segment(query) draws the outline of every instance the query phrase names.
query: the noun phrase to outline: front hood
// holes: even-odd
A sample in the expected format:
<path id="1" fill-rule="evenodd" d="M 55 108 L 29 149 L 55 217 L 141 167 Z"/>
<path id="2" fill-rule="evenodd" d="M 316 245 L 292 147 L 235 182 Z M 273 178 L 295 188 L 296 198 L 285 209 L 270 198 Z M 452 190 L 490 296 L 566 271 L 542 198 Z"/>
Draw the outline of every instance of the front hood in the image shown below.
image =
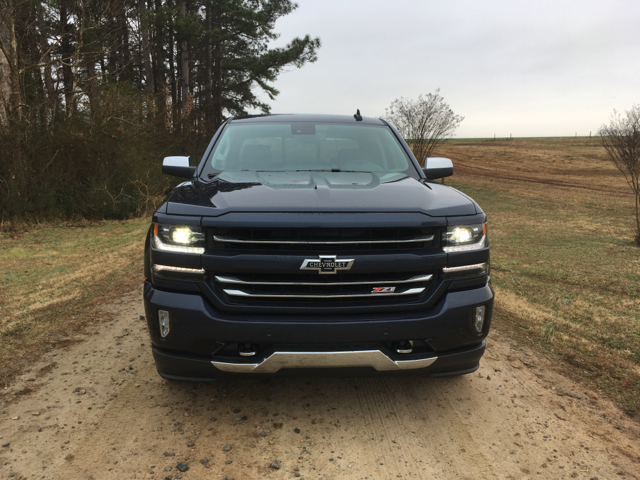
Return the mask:
<path id="1" fill-rule="evenodd" d="M 406 212 L 418 212 L 431 216 L 446 216 L 473 215 L 477 213 L 475 205 L 467 196 L 450 187 L 434 183 L 425 184 L 403 174 L 391 173 L 337 172 L 246 172 L 224 172 L 210 183 L 195 181 L 186 182 L 177 187 L 168 197 L 167 214 L 218 216 L 230 212 Z"/>

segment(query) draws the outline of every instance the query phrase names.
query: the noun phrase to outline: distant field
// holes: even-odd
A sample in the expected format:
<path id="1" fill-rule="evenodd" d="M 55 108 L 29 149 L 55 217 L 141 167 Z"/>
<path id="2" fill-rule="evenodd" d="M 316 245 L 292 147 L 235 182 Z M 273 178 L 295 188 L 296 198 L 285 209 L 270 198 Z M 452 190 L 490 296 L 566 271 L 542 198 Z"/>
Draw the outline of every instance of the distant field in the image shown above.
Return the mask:
<path id="1" fill-rule="evenodd" d="M 518 338 L 557 356 L 570 371 L 613 397 L 632 415 L 640 412 L 640 249 L 633 244 L 633 197 L 621 174 L 607 161 L 597 139 L 520 139 L 498 142 L 448 142 L 436 154 L 453 159 L 455 175 L 447 182 L 473 197 L 488 214 L 492 253 L 492 280 L 497 292 L 495 327 L 509 331 Z"/>
<path id="2" fill-rule="evenodd" d="M 477 141 L 489 141 L 522 140 L 541 140 L 539 141 L 555 140 L 594 139 L 600 137 L 594 136 L 573 136 L 551 137 L 521 137 L 499 136 L 494 137 L 485 137 L 463 138 L 451 138 L 445 139 L 445 142 L 456 143 L 462 142 Z"/>

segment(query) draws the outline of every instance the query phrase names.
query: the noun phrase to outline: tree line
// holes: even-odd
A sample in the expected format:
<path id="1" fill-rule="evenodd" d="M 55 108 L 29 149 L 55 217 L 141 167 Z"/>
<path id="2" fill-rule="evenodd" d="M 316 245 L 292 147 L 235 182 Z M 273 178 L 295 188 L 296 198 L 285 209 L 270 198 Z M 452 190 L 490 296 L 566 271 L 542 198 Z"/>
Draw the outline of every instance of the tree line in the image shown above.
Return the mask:
<path id="1" fill-rule="evenodd" d="M 307 36 L 292 39 L 285 47 L 271 48 L 269 43 L 279 37 L 274 30 L 277 19 L 293 12 L 298 5 L 287 0 L 0 0 L 0 221 L 27 218 L 67 217 L 118 218 L 149 212 L 170 186 L 159 170 L 161 157 L 172 154 L 201 155 L 213 133 L 227 117 L 252 111 L 269 112 L 268 101 L 279 95 L 272 83 L 285 68 L 298 68 L 316 59 L 321 40 Z"/>

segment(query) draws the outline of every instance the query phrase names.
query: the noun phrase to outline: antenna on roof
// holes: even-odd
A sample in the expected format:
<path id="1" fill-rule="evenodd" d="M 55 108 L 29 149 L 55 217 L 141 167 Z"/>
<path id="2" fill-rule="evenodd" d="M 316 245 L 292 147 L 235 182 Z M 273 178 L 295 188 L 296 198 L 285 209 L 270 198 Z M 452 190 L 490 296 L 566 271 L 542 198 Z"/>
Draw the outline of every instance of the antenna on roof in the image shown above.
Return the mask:
<path id="1" fill-rule="evenodd" d="M 360 111 L 361 110 L 357 109 L 357 113 L 355 114 L 354 115 L 355 120 L 358 121 L 362 121 L 363 119 L 363 118 L 360 113 Z"/>

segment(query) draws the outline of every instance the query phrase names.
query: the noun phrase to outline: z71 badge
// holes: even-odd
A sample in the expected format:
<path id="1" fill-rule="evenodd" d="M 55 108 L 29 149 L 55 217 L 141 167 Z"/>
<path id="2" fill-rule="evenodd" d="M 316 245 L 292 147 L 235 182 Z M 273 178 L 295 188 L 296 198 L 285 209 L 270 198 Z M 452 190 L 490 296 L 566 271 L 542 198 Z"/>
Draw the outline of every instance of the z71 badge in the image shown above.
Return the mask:
<path id="1" fill-rule="evenodd" d="M 392 293 L 395 291 L 395 287 L 374 287 L 371 293 L 373 294 L 378 293 Z"/>

